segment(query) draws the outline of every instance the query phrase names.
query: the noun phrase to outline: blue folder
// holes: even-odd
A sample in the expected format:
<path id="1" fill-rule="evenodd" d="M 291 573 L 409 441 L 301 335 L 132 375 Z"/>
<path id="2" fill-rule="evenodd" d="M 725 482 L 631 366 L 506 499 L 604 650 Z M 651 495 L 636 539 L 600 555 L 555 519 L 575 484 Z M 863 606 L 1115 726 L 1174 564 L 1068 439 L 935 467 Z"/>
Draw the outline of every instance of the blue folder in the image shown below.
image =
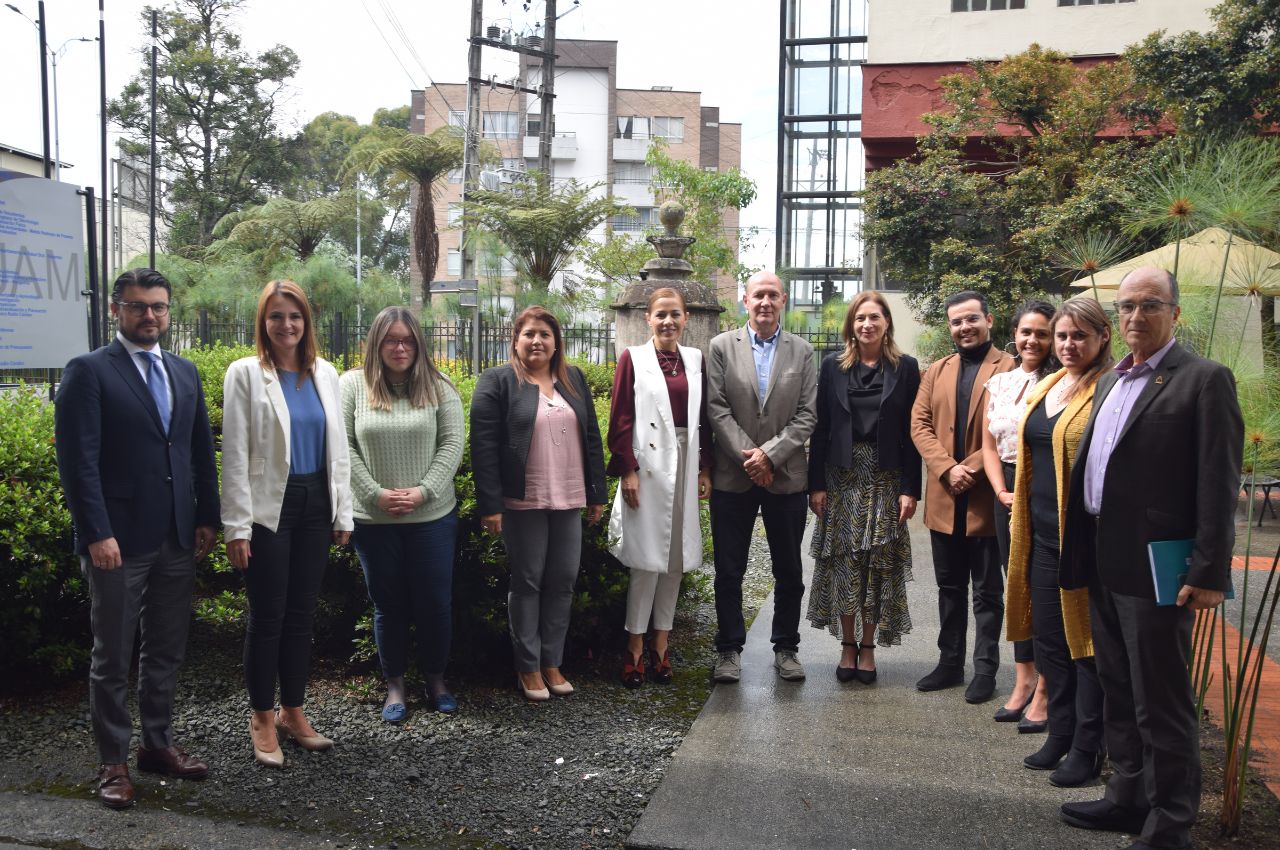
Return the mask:
<path id="1" fill-rule="evenodd" d="M 1148 553 L 1155 592 L 1156 604 L 1163 606 L 1176 604 L 1178 595 L 1189 571 L 1194 543 L 1194 539 L 1179 539 L 1175 540 L 1153 541 L 1148 543 Z M 1226 599 L 1234 599 L 1234 588 L 1229 576 L 1229 583 L 1224 595 Z"/>

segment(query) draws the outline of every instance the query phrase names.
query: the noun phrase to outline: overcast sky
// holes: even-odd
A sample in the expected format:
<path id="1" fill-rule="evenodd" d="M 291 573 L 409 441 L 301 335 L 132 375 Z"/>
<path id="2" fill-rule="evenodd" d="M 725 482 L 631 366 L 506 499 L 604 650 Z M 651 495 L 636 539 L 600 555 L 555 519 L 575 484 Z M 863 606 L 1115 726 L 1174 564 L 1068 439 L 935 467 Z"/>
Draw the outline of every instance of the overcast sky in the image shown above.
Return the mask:
<path id="1" fill-rule="evenodd" d="M 757 245 L 744 259 L 756 265 L 772 265 L 776 158 L 777 0 L 652 0 L 641 3 L 606 0 L 559 0 L 558 37 L 618 41 L 618 87 L 642 88 L 657 85 L 702 92 L 702 104 L 721 107 L 721 121 L 743 124 L 742 170 L 757 182 L 758 198 L 743 214 L 741 225 L 761 227 Z M 376 108 L 408 104 L 410 90 L 430 83 L 465 81 L 470 2 L 466 0 L 247 0 L 237 19 L 246 49 L 255 53 L 282 42 L 297 52 L 301 64 L 284 111 L 282 130 L 295 130 L 321 111 L 337 111 L 367 123 Z M 97 44 L 66 43 L 57 62 L 61 158 L 75 166 L 63 172 L 64 181 L 99 187 Z M 0 3 L 0 143 L 38 153 L 41 149 L 39 72 L 36 28 Z M 108 97 L 112 99 L 143 65 L 138 51 L 144 47 L 143 0 L 105 0 Z M 46 0 L 49 48 L 57 49 L 68 39 L 98 35 L 98 0 Z M 520 1 L 485 0 L 485 22 L 528 32 L 545 11 L 541 0 L 525 12 Z M 485 49 L 484 75 L 515 76 L 514 54 Z M 38 16 L 36 0 L 6 0 L 34 20 Z"/>

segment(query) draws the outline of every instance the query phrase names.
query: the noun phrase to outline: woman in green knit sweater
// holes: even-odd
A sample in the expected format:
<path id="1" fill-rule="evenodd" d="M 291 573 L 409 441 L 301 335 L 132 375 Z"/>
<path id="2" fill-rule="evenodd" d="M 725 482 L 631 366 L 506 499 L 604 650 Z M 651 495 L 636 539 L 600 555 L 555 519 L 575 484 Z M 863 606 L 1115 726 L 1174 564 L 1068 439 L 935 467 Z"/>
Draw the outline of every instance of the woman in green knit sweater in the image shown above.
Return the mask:
<path id="1" fill-rule="evenodd" d="M 353 538 L 375 609 L 374 632 L 388 691 L 381 717 L 396 724 L 407 716 L 404 677 L 408 666 L 410 625 L 415 626 L 418 667 L 426 680 L 426 700 L 436 711 L 453 713 L 458 703 L 443 679 L 450 651 L 452 574 L 457 524 L 454 478 L 462 458 L 465 435 L 462 405 L 454 386 L 433 366 L 420 325 L 406 308 L 387 307 L 374 320 L 367 336 L 363 369 L 346 373 L 341 380 L 343 414 L 350 451 L 355 526 Z"/>

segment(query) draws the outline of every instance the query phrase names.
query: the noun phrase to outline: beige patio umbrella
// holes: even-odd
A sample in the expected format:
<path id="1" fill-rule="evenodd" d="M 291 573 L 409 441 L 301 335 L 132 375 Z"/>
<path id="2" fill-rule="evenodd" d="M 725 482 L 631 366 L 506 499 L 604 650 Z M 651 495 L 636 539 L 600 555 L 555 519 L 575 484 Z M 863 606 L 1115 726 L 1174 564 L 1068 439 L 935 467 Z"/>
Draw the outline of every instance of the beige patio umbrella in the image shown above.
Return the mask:
<path id="1" fill-rule="evenodd" d="M 1092 281 L 1087 274 L 1070 284 L 1073 288 L 1087 290 L 1072 297 L 1090 297 L 1095 283 L 1102 303 L 1110 303 L 1123 276 L 1135 268 L 1151 265 L 1173 271 L 1177 254 L 1177 274 L 1180 290 L 1216 289 L 1221 276 L 1228 235 L 1224 229 L 1214 227 L 1203 230 L 1182 240 L 1180 246 L 1175 242 L 1136 256 L 1094 273 Z M 1237 236 L 1232 239 L 1225 280 L 1224 295 L 1280 295 L 1280 254 Z"/>

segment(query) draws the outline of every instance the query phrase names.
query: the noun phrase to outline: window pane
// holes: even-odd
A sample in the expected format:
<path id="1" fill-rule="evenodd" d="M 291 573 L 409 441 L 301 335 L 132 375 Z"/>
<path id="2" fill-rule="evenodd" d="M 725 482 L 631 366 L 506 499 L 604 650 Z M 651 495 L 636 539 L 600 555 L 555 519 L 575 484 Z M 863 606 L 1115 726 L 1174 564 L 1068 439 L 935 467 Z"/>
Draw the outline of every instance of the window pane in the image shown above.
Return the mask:
<path id="1" fill-rule="evenodd" d="M 460 251 L 452 249 L 447 253 L 447 273 L 456 276 L 461 274 L 462 266 L 462 255 Z"/>
<path id="2" fill-rule="evenodd" d="M 447 222 L 450 225 L 456 224 L 461 219 L 462 213 L 462 206 L 458 203 L 448 203 Z"/>
<path id="3" fill-rule="evenodd" d="M 968 0 L 952 0 L 952 12 L 964 12 L 968 11 Z"/>
<path id="4" fill-rule="evenodd" d="M 982 11 L 987 9 L 987 0 L 971 0 L 971 9 L 974 11 Z"/>
<path id="5" fill-rule="evenodd" d="M 990 0 L 990 10 L 1002 10 L 1006 9 L 1007 0 Z"/>
<path id="6" fill-rule="evenodd" d="M 518 130 L 518 114 L 514 112 L 491 112 L 485 111 L 482 116 L 483 137 L 493 139 L 504 139 L 517 138 Z"/>
<path id="7" fill-rule="evenodd" d="M 1010 9 L 1025 9 L 1025 0 L 1010 0 Z"/>
<path id="8" fill-rule="evenodd" d="M 450 126 L 461 127 L 465 127 L 465 113 L 461 111 L 456 111 L 450 110 L 448 117 L 448 123 Z"/>
<path id="9" fill-rule="evenodd" d="M 683 129 L 683 117 L 656 117 L 654 120 L 654 131 L 656 136 L 671 141 L 682 141 L 684 136 Z"/>

